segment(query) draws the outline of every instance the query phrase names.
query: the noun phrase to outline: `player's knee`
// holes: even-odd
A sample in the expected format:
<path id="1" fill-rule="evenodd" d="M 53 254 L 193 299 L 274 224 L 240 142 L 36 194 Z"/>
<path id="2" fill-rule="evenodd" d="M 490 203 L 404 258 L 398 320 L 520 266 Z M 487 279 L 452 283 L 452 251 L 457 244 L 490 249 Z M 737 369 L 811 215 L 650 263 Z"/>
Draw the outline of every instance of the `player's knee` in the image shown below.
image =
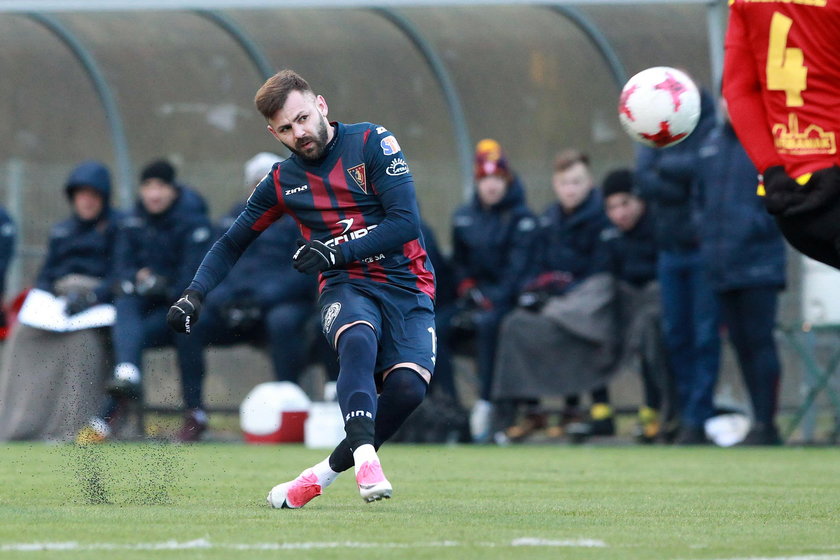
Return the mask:
<path id="1" fill-rule="evenodd" d="M 396 396 L 400 401 L 401 406 L 412 410 L 421 404 L 425 396 L 427 388 L 427 384 L 419 374 L 413 370 L 406 368 L 398 368 L 389 373 L 384 382 L 383 387 L 383 393 L 386 391 Z"/>
<path id="2" fill-rule="evenodd" d="M 369 325 L 360 323 L 352 326 L 343 331 L 339 336 L 337 345 L 339 353 L 350 352 L 356 353 L 360 351 L 375 351 L 377 343 L 375 333 Z"/>

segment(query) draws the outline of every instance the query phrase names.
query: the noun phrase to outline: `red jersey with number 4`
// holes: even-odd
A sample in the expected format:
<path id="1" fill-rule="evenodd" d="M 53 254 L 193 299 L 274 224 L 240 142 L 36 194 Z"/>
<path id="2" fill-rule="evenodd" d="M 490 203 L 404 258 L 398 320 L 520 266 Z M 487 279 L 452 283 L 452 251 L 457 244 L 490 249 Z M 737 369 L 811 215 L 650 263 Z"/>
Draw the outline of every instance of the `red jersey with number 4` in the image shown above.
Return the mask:
<path id="1" fill-rule="evenodd" d="M 757 168 L 762 172 L 772 165 L 784 165 L 789 175 L 796 177 L 839 163 L 837 142 L 840 138 L 840 0 L 730 0 L 730 19 L 727 31 L 723 89 L 735 131 Z"/>

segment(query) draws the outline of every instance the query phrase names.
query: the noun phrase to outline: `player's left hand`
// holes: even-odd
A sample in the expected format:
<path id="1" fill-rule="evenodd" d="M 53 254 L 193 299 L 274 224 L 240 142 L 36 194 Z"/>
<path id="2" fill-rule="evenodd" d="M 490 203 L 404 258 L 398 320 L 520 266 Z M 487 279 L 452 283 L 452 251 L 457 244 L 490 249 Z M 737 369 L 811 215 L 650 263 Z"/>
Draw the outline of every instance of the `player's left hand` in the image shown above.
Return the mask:
<path id="1" fill-rule="evenodd" d="M 341 266 L 344 262 L 344 258 L 340 250 L 336 247 L 331 247 L 318 240 L 314 240 L 307 242 L 299 240 L 300 245 L 293 257 L 294 268 L 302 273 L 309 274 L 318 274 L 324 271 Z"/>

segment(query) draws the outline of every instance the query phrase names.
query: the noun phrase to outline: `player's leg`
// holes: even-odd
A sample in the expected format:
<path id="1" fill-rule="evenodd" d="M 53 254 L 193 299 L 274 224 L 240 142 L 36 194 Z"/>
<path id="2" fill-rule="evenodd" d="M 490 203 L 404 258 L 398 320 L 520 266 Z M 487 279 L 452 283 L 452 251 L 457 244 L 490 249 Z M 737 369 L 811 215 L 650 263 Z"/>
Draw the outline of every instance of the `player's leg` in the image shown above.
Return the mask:
<path id="1" fill-rule="evenodd" d="M 839 215 L 830 220 L 826 220 L 821 216 L 817 218 L 811 214 L 787 217 L 783 216 L 776 216 L 777 223 L 782 233 L 787 240 L 795 249 L 808 257 L 840 270 L 840 251 L 838 251 L 838 231 L 840 224 L 836 219 L 840 219 Z"/>

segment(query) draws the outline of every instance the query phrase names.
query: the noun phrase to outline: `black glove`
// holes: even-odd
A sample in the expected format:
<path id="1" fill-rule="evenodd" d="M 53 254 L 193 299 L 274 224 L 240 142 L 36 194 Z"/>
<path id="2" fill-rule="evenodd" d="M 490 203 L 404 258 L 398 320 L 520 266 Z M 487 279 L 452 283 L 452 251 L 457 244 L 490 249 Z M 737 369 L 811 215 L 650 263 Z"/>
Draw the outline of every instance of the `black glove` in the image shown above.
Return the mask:
<path id="1" fill-rule="evenodd" d="M 306 242 L 299 240 L 299 247 L 293 256 L 294 268 L 300 272 L 306 274 L 317 274 L 324 271 L 341 266 L 344 262 L 344 258 L 340 250 L 336 247 L 331 247 L 318 240 Z"/>
<path id="2" fill-rule="evenodd" d="M 92 307 L 98 303 L 97 295 L 92 290 L 81 290 L 68 293 L 65 297 L 66 301 L 65 306 L 65 313 L 69 316 L 75 315 L 84 311 Z"/>
<path id="3" fill-rule="evenodd" d="M 198 320 L 202 304 L 202 298 L 199 292 L 192 290 L 186 290 L 180 299 L 171 306 L 167 314 L 166 320 L 168 325 L 176 332 L 190 334 L 191 328 Z"/>
<path id="4" fill-rule="evenodd" d="M 813 173 L 806 185 L 801 185 L 787 174 L 782 166 L 774 166 L 767 169 L 763 174 L 763 181 L 765 189 L 764 204 L 769 213 L 788 217 L 823 208 L 832 203 L 840 196 L 840 167 L 834 166 L 819 170 Z"/>

